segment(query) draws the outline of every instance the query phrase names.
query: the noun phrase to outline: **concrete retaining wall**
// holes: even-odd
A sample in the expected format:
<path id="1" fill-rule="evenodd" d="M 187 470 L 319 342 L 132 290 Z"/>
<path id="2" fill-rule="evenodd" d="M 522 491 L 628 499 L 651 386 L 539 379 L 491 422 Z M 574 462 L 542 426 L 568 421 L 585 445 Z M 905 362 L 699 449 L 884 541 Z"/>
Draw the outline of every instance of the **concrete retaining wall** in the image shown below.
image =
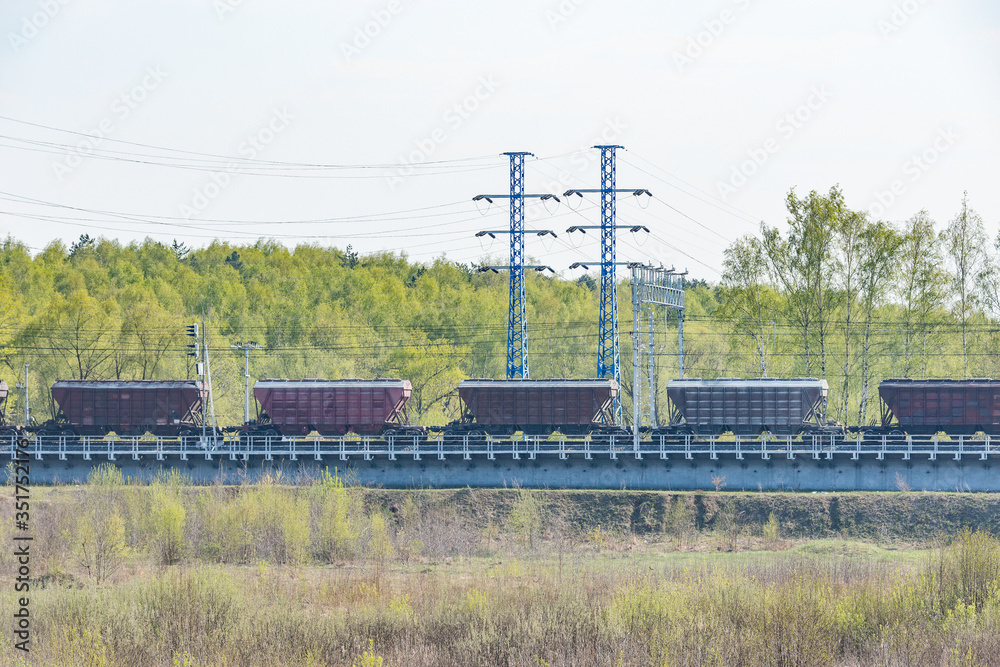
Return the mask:
<path id="1" fill-rule="evenodd" d="M 323 461 L 287 459 L 236 461 L 225 458 L 156 461 L 154 456 L 136 461 L 120 458 L 114 462 L 126 476 L 149 480 L 164 470 L 176 469 L 198 483 L 234 483 L 258 478 L 264 471 L 279 472 L 291 482 L 311 477 L 327 467 L 360 484 L 397 488 L 511 487 L 517 485 L 529 488 L 680 490 L 713 490 L 718 480 L 727 490 L 871 491 L 909 489 L 916 491 L 951 491 L 1000 492 L 1000 467 L 995 459 L 941 457 L 937 460 L 863 457 L 856 461 L 849 457 L 816 460 L 809 457 L 759 459 L 697 456 L 693 459 L 647 457 L 641 460 L 621 455 L 617 460 L 595 456 L 592 460 L 541 455 L 534 460 L 497 457 L 493 462 L 481 456 L 466 462 L 459 456 L 443 460 L 425 458 L 420 461 L 403 458 L 393 461 L 380 457 L 373 460 L 328 458 Z M 97 458 L 86 462 L 81 457 L 69 457 L 64 462 L 52 457 L 30 461 L 31 484 L 85 483 L 89 472 L 103 461 Z"/>

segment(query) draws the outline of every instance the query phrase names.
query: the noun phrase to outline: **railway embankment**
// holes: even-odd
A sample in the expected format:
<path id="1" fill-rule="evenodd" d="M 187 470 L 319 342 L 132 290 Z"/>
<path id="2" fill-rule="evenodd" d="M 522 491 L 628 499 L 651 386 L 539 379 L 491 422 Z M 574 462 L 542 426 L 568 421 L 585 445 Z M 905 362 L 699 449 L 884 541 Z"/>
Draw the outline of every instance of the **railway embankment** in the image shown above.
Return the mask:
<path id="1" fill-rule="evenodd" d="M 929 542 L 953 535 L 964 526 L 1000 535 L 1000 493 L 849 492 L 845 493 L 745 492 L 685 492 L 534 490 L 530 493 L 538 512 L 539 522 L 550 531 L 576 534 L 600 528 L 611 533 L 631 533 L 639 536 L 665 534 L 683 538 L 704 532 L 733 531 L 746 535 L 761 534 L 773 516 L 781 536 L 798 539 L 844 538 L 848 539 Z M 467 489 L 417 490 L 369 489 L 365 492 L 366 503 L 373 508 L 382 507 L 394 514 L 407 506 L 411 499 L 429 515 L 453 515 L 479 529 L 506 524 L 513 510 L 524 502 L 522 489 Z"/>

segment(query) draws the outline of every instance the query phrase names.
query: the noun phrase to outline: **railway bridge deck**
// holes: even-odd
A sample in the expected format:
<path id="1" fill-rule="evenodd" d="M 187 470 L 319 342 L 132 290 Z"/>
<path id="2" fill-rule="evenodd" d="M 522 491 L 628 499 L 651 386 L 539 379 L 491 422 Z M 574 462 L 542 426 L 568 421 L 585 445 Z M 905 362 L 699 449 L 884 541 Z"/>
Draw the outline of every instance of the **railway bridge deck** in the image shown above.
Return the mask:
<path id="1" fill-rule="evenodd" d="M 965 436 L 870 436 L 850 434 L 777 437 L 710 437 L 647 435 L 636 442 L 632 436 L 600 436 L 583 438 L 520 436 L 500 438 L 465 436 L 321 437 L 236 437 L 200 438 L 108 437 L 104 438 L 52 436 L 30 438 L 27 446 L 34 483 L 84 482 L 91 468 L 107 461 L 116 464 L 129 476 L 148 479 L 165 469 L 179 469 L 196 482 L 229 481 L 277 468 L 292 472 L 315 472 L 324 467 L 336 468 L 360 483 L 392 487 L 521 486 L 556 488 L 711 489 L 720 484 L 729 489 L 766 490 L 859 490 L 1000 491 L 1000 469 L 993 468 L 1000 458 L 1000 438 Z M 13 455 L 14 436 L 0 441 L 0 449 Z"/>

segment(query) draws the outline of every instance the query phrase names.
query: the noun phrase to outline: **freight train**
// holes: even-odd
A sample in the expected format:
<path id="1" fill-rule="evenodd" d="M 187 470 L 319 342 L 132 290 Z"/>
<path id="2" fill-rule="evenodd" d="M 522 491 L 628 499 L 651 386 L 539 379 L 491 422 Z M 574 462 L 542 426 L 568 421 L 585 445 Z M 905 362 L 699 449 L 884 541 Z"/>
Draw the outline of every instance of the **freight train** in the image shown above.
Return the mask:
<path id="1" fill-rule="evenodd" d="M 941 432 L 955 436 L 983 433 L 991 436 L 1000 435 L 1000 381 L 985 379 L 960 380 L 940 379 L 891 379 L 880 382 L 879 391 L 881 405 L 880 424 L 848 428 L 826 418 L 828 387 L 826 381 L 812 378 L 782 379 L 761 379 L 753 380 L 724 379 L 712 380 L 673 380 L 668 385 L 668 395 L 672 408 L 670 424 L 656 431 L 661 433 L 712 436 L 727 432 L 739 435 L 771 434 L 775 435 L 842 434 L 848 430 L 870 436 L 932 435 Z"/>
<path id="2" fill-rule="evenodd" d="M 892 379 L 881 382 L 879 390 L 882 403 L 881 428 L 869 430 L 874 433 L 928 435 L 943 432 L 953 435 L 970 435 L 980 432 L 990 435 L 1000 435 L 1000 381 L 988 379 L 955 380 L 941 379 L 923 380 Z"/>
<path id="3" fill-rule="evenodd" d="M 121 436 L 143 435 L 149 433 L 157 436 L 174 437 L 201 434 L 202 429 L 199 417 L 203 401 L 207 400 L 208 390 L 203 382 L 187 380 L 169 381 L 119 381 L 64 380 L 55 382 L 51 388 L 52 399 L 59 409 L 55 418 L 45 422 L 35 429 L 35 434 L 42 436 L 103 436 L 111 432 Z"/>
<path id="4" fill-rule="evenodd" d="M 671 380 L 666 390 L 672 408 L 670 425 L 656 430 L 657 433 L 705 436 L 717 436 L 727 432 L 736 435 L 755 435 L 766 433 L 783 436 L 791 435 L 844 433 L 844 427 L 826 419 L 826 410 L 829 388 L 825 380 L 810 378 L 778 379 L 770 378 L 747 379 L 723 378 L 711 380 L 693 379 Z"/>
<path id="5" fill-rule="evenodd" d="M 458 393 L 462 408 L 460 418 L 441 428 L 410 425 L 406 405 L 412 394 L 411 382 L 399 379 L 345 380 L 304 379 L 299 381 L 270 379 L 255 383 L 256 418 L 241 426 L 221 429 L 245 437 L 303 436 L 314 432 L 322 436 L 340 436 L 351 433 L 363 436 L 423 436 L 430 430 L 443 434 L 476 438 L 511 435 L 520 432 L 531 435 L 548 435 L 557 431 L 567 435 L 625 435 L 628 431 L 612 422 L 610 407 L 619 394 L 618 384 L 612 379 L 574 380 L 470 380 L 459 383 Z M 193 381 L 91 381 L 69 380 L 54 383 L 50 392 L 58 410 L 56 417 L 33 429 L 35 435 L 67 437 L 117 435 L 134 436 L 148 433 L 165 437 L 193 436 L 202 434 L 200 411 L 208 393 L 204 383 Z"/>
<path id="6" fill-rule="evenodd" d="M 0 437 L 8 437 L 12 435 L 17 435 L 20 431 L 20 429 L 8 423 L 6 419 L 6 413 L 5 408 L 9 390 L 8 386 L 4 381 L 0 380 Z"/>
<path id="7" fill-rule="evenodd" d="M 547 436 L 557 431 L 568 436 L 598 435 L 626 435 L 627 431 L 614 423 L 610 409 L 619 393 L 618 383 L 611 379 L 495 380 L 482 379 L 462 381 L 457 388 L 463 409 L 461 418 L 445 427 L 443 433 L 479 437 L 487 436 L 509 436 L 519 432 L 529 435 Z"/>
<path id="8" fill-rule="evenodd" d="M 323 436 L 339 436 L 351 432 L 364 436 L 419 435 L 425 433 L 422 428 L 409 425 L 406 405 L 412 394 L 412 386 L 409 381 L 397 379 L 378 379 L 370 381 L 355 379 L 331 381 L 323 379 L 307 379 L 300 381 L 270 379 L 256 382 L 254 392 L 258 407 L 257 418 L 239 429 L 244 434 L 250 436 L 266 436 L 305 435 L 315 431 Z"/>
<path id="9" fill-rule="evenodd" d="M 398 379 L 352 380 L 307 379 L 298 381 L 270 379 L 256 382 L 257 417 L 249 423 L 211 431 L 237 433 L 244 438 L 298 436 L 316 433 L 322 436 L 422 436 L 431 433 L 472 438 L 504 437 L 519 433 L 535 436 L 561 435 L 603 437 L 629 433 L 614 423 L 610 410 L 620 391 L 612 379 L 558 380 L 465 380 L 456 387 L 461 407 L 460 418 L 440 428 L 410 425 L 406 407 L 413 391 L 410 381 Z M 777 436 L 837 435 L 849 430 L 875 436 L 927 435 L 942 432 L 952 435 L 1000 434 L 1000 380 L 884 380 L 878 388 L 882 404 L 880 425 L 848 428 L 827 419 L 826 407 L 829 390 L 826 381 L 813 378 L 775 379 L 721 379 L 672 379 L 666 389 L 671 408 L 669 424 L 652 429 L 652 435 L 701 438 L 727 434 L 754 436 L 765 433 Z M 56 418 L 30 429 L 37 435 L 65 437 L 119 435 L 193 436 L 202 434 L 201 410 L 209 392 L 201 381 L 91 381 L 70 380 L 55 382 L 50 393 L 59 409 Z M 0 380 L 0 437 L 20 432 L 3 420 L 8 386 Z"/>

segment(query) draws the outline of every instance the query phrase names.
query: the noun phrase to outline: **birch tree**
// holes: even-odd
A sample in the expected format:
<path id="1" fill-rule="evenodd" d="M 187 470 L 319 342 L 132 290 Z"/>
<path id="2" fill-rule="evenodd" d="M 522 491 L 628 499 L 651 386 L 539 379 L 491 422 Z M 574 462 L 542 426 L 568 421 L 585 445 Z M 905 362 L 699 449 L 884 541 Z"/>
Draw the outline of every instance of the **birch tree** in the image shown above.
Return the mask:
<path id="1" fill-rule="evenodd" d="M 858 407 L 858 425 L 863 427 L 866 423 L 871 379 L 872 341 L 873 324 L 876 310 L 886 302 L 891 292 L 891 286 L 898 271 L 898 253 L 904 242 L 904 236 L 886 222 L 879 222 L 865 224 L 860 236 L 859 299 L 864 322 L 863 331 L 861 362 L 861 394 Z"/>
<path id="2" fill-rule="evenodd" d="M 900 267 L 898 286 L 898 294 L 903 313 L 903 377 L 910 378 L 913 374 L 913 364 L 915 343 L 920 343 L 920 349 L 925 349 L 933 316 L 944 304 L 947 285 L 950 278 L 944 266 L 941 238 L 935 233 L 933 221 L 924 210 L 906 221 L 898 257 Z M 921 376 L 927 377 L 926 355 L 921 362 Z"/>
<path id="3" fill-rule="evenodd" d="M 963 359 L 963 377 L 968 379 L 968 322 L 974 303 L 975 291 L 975 281 L 980 271 L 985 255 L 984 251 L 987 241 L 981 217 L 968 207 L 967 192 L 963 196 L 961 210 L 943 232 L 944 244 L 954 268 L 952 285 L 957 301 L 955 308 L 961 323 Z"/>
<path id="4" fill-rule="evenodd" d="M 768 282 L 767 267 L 762 242 L 751 236 L 740 238 L 725 251 L 723 279 L 721 290 L 722 316 L 729 321 L 736 334 L 748 339 L 753 349 L 760 375 L 766 377 L 768 373 L 768 359 L 773 350 L 773 337 L 768 333 L 773 326 L 778 297 Z"/>
<path id="5" fill-rule="evenodd" d="M 831 283 L 837 261 L 834 255 L 835 232 L 846 211 L 840 187 L 834 186 L 826 196 L 813 191 L 803 198 L 798 198 L 792 189 L 786 197 L 786 207 L 789 213 L 787 239 L 776 229 L 762 225 L 763 243 L 770 267 L 780 285 L 785 289 L 789 302 L 790 312 L 797 327 L 801 330 L 806 373 L 812 375 L 812 360 L 810 340 L 815 331 L 819 346 L 820 375 L 825 378 L 827 374 L 827 339 L 829 327 L 829 314 L 833 306 Z"/>
<path id="6" fill-rule="evenodd" d="M 840 422 L 846 421 L 848 410 L 849 393 L 853 358 L 851 345 L 854 334 L 854 308 L 857 297 L 859 275 L 865 240 L 864 235 L 868 222 L 865 216 L 858 213 L 851 212 L 841 216 L 836 230 L 837 246 L 840 256 L 839 268 L 841 295 L 844 311 L 844 320 L 842 329 L 844 344 L 842 387 L 839 414 Z"/>

